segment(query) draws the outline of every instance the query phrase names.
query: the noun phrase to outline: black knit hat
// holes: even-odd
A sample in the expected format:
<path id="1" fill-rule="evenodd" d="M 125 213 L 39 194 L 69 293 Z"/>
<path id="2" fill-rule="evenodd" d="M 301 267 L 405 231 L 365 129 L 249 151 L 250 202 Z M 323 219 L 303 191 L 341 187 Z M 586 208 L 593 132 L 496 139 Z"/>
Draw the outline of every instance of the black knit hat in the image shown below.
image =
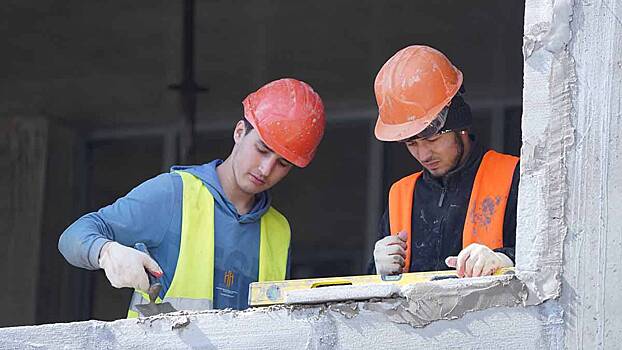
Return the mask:
<path id="1" fill-rule="evenodd" d="M 445 130 L 463 130 L 471 127 L 472 123 L 472 115 L 470 107 L 464 100 L 462 96 L 462 91 L 463 93 L 465 88 L 461 87 L 460 92 L 455 95 L 452 99 L 445 124 L 442 129 Z"/>
<path id="2" fill-rule="evenodd" d="M 470 107 L 463 99 L 462 94 L 465 90 L 463 86 L 461 86 L 460 90 L 452 99 L 450 105 L 441 111 L 435 120 L 434 120 L 422 131 L 409 139 L 416 139 L 430 137 L 440 133 L 464 130 L 470 128 L 472 124 L 472 116 Z"/>

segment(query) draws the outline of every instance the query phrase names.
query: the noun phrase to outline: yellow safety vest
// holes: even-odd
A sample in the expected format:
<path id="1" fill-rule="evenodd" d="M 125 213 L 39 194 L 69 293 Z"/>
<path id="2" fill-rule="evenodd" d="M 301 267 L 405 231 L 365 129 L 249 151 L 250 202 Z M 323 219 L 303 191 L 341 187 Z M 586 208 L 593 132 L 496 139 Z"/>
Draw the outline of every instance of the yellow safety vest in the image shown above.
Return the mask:
<path id="1" fill-rule="evenodd" d="M 199 178 L 187 172 L 176 171 L 182 177 L 183 189 L 181 241 L 178 260 L 172 282 L 163 300 L 171 303 L 176 310 L 204 310 L 213 308 L 214 250 L 214 199 L 212 195 Z M 290 228 L 286 218 L 272 207 L 262 217 L 260 223 L 259 281 L 276 281 L 285 279 L 289 245 L 290 245 Z M 135 290 L 130 303 L 128 319 L 140 316 L 133 305 L 149 303 L 148 297 L 146 293 Z M 156 302 L 163 302 L 159 297 Z"/>

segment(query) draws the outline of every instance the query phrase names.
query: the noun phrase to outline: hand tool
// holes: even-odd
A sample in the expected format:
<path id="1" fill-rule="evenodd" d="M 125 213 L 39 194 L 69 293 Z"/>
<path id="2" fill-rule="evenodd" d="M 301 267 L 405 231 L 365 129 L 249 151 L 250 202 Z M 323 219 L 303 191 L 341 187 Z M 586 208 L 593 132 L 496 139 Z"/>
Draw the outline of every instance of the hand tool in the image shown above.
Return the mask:
<path id="1" fill-rule="evenodd" d="M 156 301 L 162 288 L 162 284 L 160 283 L 160 279 L 154 276 L 147 270 L 145 270 L 148 276 L 150 285 L 147 292 L 149 299 L 149 304 L 139 304 L 135 305 L 137 309 L 142 315 L 146 317 L 177 311 L 169 302 L 156 303 Z M 135 244 L 134 248 L 150 256 L 147 248 L 145 244 L 141 242 Z"/>
<path id="2" fill-rule="evenodd" d="M 432 282 L 447 279 L 458 278 L 455 270 L 449 270 L 445 271 L 437 271 L 406 273 L 394 275 L 371 275 L 338 277 L 305 279 L 267 282 L 254 282 L 249 285 L 249 306 L 261 306 L 279 304 L 299 303 L 298 301 L 290 302 L 290 300 L 299 300 L 298 297 L 288 298 L 288 293 L 298 295 L 300 291 L 318 288 L 339 288 L 345 286 L 358 286 L 367 285 L 371 286 L 384 285 L 388 286 L 392 285 L 399 286 L 424 282 Z M 514 274 L 514 268 L 504 268 L 496 271 L 494 275 Z"/>

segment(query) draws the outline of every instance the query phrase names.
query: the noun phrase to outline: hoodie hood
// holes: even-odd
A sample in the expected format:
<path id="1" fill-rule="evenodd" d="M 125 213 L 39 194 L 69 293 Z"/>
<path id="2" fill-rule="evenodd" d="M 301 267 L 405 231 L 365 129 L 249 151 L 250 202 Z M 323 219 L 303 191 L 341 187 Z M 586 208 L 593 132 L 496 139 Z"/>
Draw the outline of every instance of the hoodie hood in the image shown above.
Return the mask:
<path id="1" fill-rule="evenodd" d="M 241 223 L 251 223 L 259 221 L 261 217 L 270 207 L 271 197 L 267 191 L 262 192 L 255 195 L 255 202 L 252 209 L 244 215 L 240 215 L 235 207 L 226 196 L 219 179 L 216 171 L 216 167 L 223 163 L 223 160 L 217 159 L 203 165 L 185 166 L 175 166 L 171 167 L 171 171 L 185 171 L 199 178 L 206 186 L 214 198 L 216 205 L 220 207 L 223 213 Z"/>

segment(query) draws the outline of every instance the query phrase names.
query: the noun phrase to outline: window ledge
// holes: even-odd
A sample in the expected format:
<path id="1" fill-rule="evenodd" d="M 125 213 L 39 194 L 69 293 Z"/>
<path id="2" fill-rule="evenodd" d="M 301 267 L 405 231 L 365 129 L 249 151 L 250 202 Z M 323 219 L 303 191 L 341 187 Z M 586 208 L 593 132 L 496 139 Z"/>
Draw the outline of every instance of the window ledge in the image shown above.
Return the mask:
<path id="1" fill-rule="evenodd" d="M 285 303 L 296 304 L 294 308 L 306 307 L 299 304 L 326 304 L 329 310 L 337 311 L 348 317 L 355 317 L 361 309 L 384 314 L 390 321 L 409 324 L 414 327 L 423 327 L 437 320 L 447 320 L 460 318 L 467 313 L 494 307 L 511 307 L 525 305 L 528 297 L 528 289 L 524 283 L 513 274 L 473 278 L 451 279 L 405 285 L 371 285 L 341 286 L 289 292 Z"/>

